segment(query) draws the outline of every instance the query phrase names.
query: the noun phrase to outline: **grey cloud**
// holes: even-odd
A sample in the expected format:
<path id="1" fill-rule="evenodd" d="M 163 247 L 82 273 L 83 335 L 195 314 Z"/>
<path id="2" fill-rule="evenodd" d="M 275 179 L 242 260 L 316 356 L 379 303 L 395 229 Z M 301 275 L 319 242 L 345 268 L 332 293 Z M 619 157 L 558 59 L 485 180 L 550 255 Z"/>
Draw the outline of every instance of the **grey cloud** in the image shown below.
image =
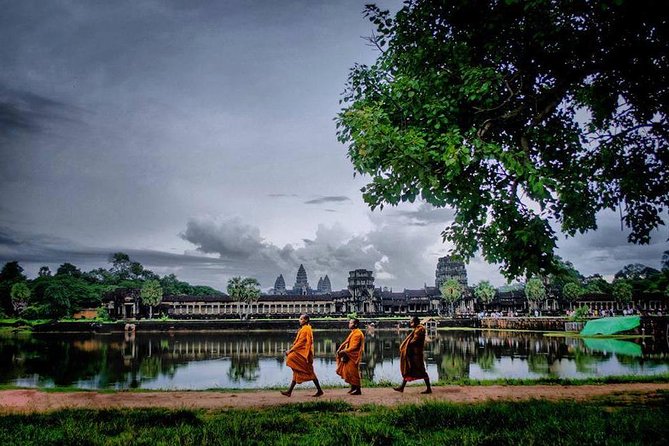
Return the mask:
<path id="1" fill-rule="evenodd" d="M 192 220 L 188 222 L 187 229 L 181 236 L 195 245 L 200 252 L 218 253 L 221 258 L 246 270 L 246 274 L 257 277 L 263 286 L 271 286 L 279 273 L 290 279 L 300 264 L 304 264 L 310 279 L 328 274 L 335 288 L 345 288 L 347 280 L 348 271 L 359 268 L 373 269 L 377 277 L 377 284 L 399 287 L 419 287 L 434 280 L 432 276 L 436 261 L 425 255 L 430 245 L 438 238 L 424 232 L 407 233 L 403 225 L 380 225 L 368 233 L 355 235 L 348 232 L 338 225 L 319 225 L 314 239 L 302 239 L 304 246 L 294 248 L 290 245 L 281 248 L 263 239 L 258 229 L 245 224 L 238 219 L 231 219 L 217 223 L 205 220 Z M 250 239 L 241 243 L 245 249 L 238 249 L 239 240 Z"/>
<path id="2" fill-rule="evenodd" d="M 49 266 L 54 271 L 62 263 L 69 262 L 86 271 L 102 267 L 109 267 L 109 258 L 112 253 L 121 251 L 127 253 L 132 259 L 141 263 L 147 268 L 159 274 L 175 273 L 182 280 L 186 280 L 194 284 L 207 285 L 224 291 L 227 278 L 245 273 L 238 264 L 219 257 L 209 257 L 165 252 L 156 250 L 138 249 L 123 247 L 105 248 L 84 246 L 68 240 L 43 234 L 21 234 L 2 228 L 0 232 L 0 262 L 18 261 L 25 269 L 29 276 L 35 276 L 39 268 L 44 265 Z"/>
<path id="3" fill-rule="evenodd" d="M 71 120 L 73 113 L 78 110 L 72 106 L 31 92 L 14 90 L 0 85 L 0 138 L 13 137 L 20 133 L 33 133 L 41 131 L 48 123 L 59 120 Z"/>
<path id="4" fill-rule="evenodd" d="M 325 197 L 321 197 L 311 200 L 305 201 L 305 204 L 318 204 L 335 202 L 339 202 L 350 201 L 350 198 L 349 198 L 345 196 L 323 196 Z"/>
<path id="5" fill-rule="evenodd" d="M 454 220 L 455 212 L 452 208 L 436 208 L 426 203 L 421 203 L 417 209 L 407 210 L 391 210 L 388 212 L 388 216 L 405 220 L 406 224 L 417 226 L 427 226 L 433 224 L 442 224 L 444 227 Z"/>
<path id="6" fill-rule="evenodd" d="M 296 198 L 299 196 L 296 194 L 280 194 L 276 193 L 278 194 L 269 194 L 266 196 L 273 198 Z"/>

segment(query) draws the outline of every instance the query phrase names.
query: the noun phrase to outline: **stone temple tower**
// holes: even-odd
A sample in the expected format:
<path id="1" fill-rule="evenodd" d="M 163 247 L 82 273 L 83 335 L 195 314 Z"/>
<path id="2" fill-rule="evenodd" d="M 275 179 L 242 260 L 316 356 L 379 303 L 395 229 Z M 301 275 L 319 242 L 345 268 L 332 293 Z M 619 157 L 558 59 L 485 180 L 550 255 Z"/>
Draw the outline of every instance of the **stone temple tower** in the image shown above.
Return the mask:
<path id="1" fill-rule="evenodd" d="M 317 292 L 323 294 L 327 293 L 331 293 L 331 285 L 329 277 L 326 274 L 325 278 L 320 277 L 318 283 L 317 288 Z"/>
<path id="2" fill-rule="evenodd" d="M 467 274 L 464 262 L 456 259 L 450 256 L 446 256 L 438 259 L 436 274 L 435 285 L 438 289 L 443 283 L 452 278 L 455 278 L 463 287 L 467 288 Z"/>
<path id="3" fill-rule="evenodd" d="M 307 275 L 306 271 L 302 264 L 300 264 L 297 274 L 295 283 L 293 288 L 293 292 L 299 294 L 308 294 L 310 287 L 308 282 Z"/>
<path id="4" fill-rule="evenodd" d="M 325 293 L 330 293 L 332 292 L 331 283 L 329 278 L 328 275 L 326 275 L 323 280 L 322 285 L 322 291 Z"/>
<path id="5" fill-rule="evenodd" d="M 274 285 L 274 293 L 282 295 L 282 294 L 286 294 L 286 290 L 285 281 L 281 273 L 277 278 Z"/>

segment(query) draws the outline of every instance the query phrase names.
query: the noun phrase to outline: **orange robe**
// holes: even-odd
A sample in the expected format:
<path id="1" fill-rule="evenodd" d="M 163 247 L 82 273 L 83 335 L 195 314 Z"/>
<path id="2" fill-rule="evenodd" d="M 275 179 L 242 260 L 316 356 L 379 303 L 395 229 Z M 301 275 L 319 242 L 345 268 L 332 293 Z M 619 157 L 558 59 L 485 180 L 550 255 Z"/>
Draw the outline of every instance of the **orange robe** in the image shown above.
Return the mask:
<path id="1" fill-rule="evenodd" d="M 424 357 L 424 347 L 426 334 L 425 329 L 421 324 L 413 329 L 412 333 L 407 336 L 400 346 L 400 370 L 404 380 L 409 381 L 424 379 L 429 378 L 425 368 Z"/>
<path id="2" fill-rule="evenodd" d="M 298 332 L 294 342 L 286 359 L 286 363 L 293 371 L 293 379 L 297 384 L 317 379 L 314 371 L 313 364 L 314 349 L 313 346 L 313 333 L 310 325 L 303 325 Z"/>
<path id="3" fill-rule="evenodd" d="M 353 386 L 361 386 L 361 378 L 359 368 L 364 348 L 364 336 L 361 330 L 357 328 L 352 330 L 344 342 L 340 346 L 337 351 L 337 355 L 336 360 L 337 364 L 336 373 L 341 376 L 343 380 Z M 343 359 L 343 357 L 349 359 Z"/>

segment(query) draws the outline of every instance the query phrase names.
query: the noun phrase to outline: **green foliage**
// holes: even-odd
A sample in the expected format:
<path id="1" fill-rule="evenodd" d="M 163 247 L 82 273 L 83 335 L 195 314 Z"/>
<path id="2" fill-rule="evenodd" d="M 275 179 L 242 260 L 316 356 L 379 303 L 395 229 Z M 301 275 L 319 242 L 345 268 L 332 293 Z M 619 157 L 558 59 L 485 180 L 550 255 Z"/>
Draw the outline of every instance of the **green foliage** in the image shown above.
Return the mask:
<path id="1" fill-rule="evenodd" d="M 599 274 L 595 274 L 584 279 L 585 292 L 590 293 L 597 293 L 610 294 L 611 290 L 611 285 Z"/>
<path id="2" fill-rule="evenodd" d="M 28 296 L 22 299 L 28 306 L 21 315 L 27 319 L 60 318 L 67 316 L 84 307 L 98 307 L 104 294 L 117 288 L 142 289 L 150 281 L 149 289 L 154 290 L 163 287 L 164 294 L 221 295 L 221 292 L 207 286 L 195 286 L 179 281 L 173 274 L 160 278 L 137 262 L 133 262 L 127 254 L 116 253 L 111 256 L 113 266 L 111 270 L 99 268 L 84 273 L 73 264 L 66 262 L 59 266 L 55 275 L 51 275 L 49 268 L 45 266 L 41 267 L 36 278 L 29 281 L 23 273 L 23 269 L 18 262 L 7 262 L 0 273 L 0 311 L 4 315 L 16 314 L 12 303 L 12 289 L 15 284 L 20 283 L 27 285 Z M 22 286 L 16 289 L 22 290 L 22 296 L 26 296 Z M 168 285 L 170 293 L 164 288 L 163 283 Z"/>
<path id="3" fill-rule="evenodd" d="M 338 139 L 348 145 L 348 155 L 356 172 L 370 177 L 370 181 L 362 190 L 364 201 L 373 208 L 421 199 L 437 207 L 448 206 L 456 209 L 455 221 L 442 234 L 463 258 L 471 258 L 478 250 L 490 263 L 501 263 L 503 273 L 509 278 L 554 272 L 558 266 L 555 254 L 556 236 L 549 221 L 558 222 L 561 231 L 570 236 L 597 228 L 596 213 L 605 209 L 622 209 L 624 224 L 631 229 L 629 242 L 649 243 L 651 231 L 663 223 L 660 216 L 669 204 L 668 111 L 669 98 L 666 87 L 669 61 L 665 56 L 667 14 L 663 4 L 655 0 L 641 8 L 633 2 L 552 2 L 548 0 L 486 2 L 419 0 L 405 3 L 395 17 L 371 4 L 364 11 L 377 29 L 370 41 L 382 50 L 373 66 L 357 65 L 351 69 L 342 100 L 344 107 L 337 117 Z"/>
<path id="4" fill-rule="evenodd" d="M 358 319 L 358 315 L 357 312 L 351 312 L 353 313 L 348 313 L 347 316 L 348 319 Z"/>
<path id="5" fill-rule="evenodd" d="M 495 296 L 496 292 L 495 288 L 491 285 L 489 281 L 482 281 L 474 288 L 474 295 L 484 304 L 488 304 L 492 302 Z"/>
<path id="6" fill-rule="evenodd" d="M 25 282 L 17 282 L 12 285 L 10 293 L 12 303 L 15 313 L 19 313 L 23 309 L 27 303 L 31 293 L 28 287 Z"/>
<path id="7" fill-rule="evenodd" d="M 0 311 L 7 315 L 12 315 L 14 312 L 11 295 L 11 289 L 14 284 L 20 282 L 25 282 L 27 279 L 23 272 L 24 271 L 17 261 L 12 261 L 6 263 L 0 271 Z"/>
<path id="8" fill-rule="evenodd" d="M 450 314 L 453 315 L 454 311 L 454 303 L 459 300 L 462 296 L 464 291 L 462 286 L 456 279 L 452 278 L 446 281 L 441 285 L 440 290 L 442 300 L 449 304 Z"/>
<path id="9" fill-rule="evenodd" d="M 563 298 L 571 302 L 575 301 L 582 295 L 584 291 L 581 286 L 573 282 L 565 284 L 562 290 L 562 294 Z"/>
<path id="10" fill-rule="evenodd" d="M 581 306 L 576 309 L 575 309 L 573 313 L 570 317 L 569 319 L 575 321 L 582 321 L 586 319 L 589 314 L 589 308 L 585 306 Z"/>
<path id="11" fill-rule="evenodd" d="M 59 266 L 56 273 L 56 276 L 65 276 L 78 277 L 82 277 L 82 273 L 79 268 L 74 265 L 70 263 L 66 262 Z"/>
<path id="12" fill-rule="evenodd" d="M 612 290 L 612 294 L 614 298 L 618 301 L 623 303 L 627 303 L 631 302 L 632 298 L 632 293 L 633 289 L 629 282 L 621 279 L 613 281 Z"/>
<path id="13" fill-rule="evenodd" d="M 463 294 L 463 288 L 461 284 L 455 279 L 451 278 L 444 282 L 440 288 L 441 296 L 445 301 L 451 303 L 455 302 L 461 298 Z"/>
<path id="14" fill-rule="evenodd" d="M 163 295 L 163 291 L 160 284 L 157 280 L 149 280 L 143 284 L 140 293 L 140 297 L 143 304 L 149 306 L 150 318 L 152 317 L 153 306 L 158 305 L 162 301 Z"/>
<path id="15" fill-rule="evenodd" d="M 110 321 L 111 319 L 107 308 L 103 306 L 102 306 L 98 308 L 97 313 L 97 319 L 101 320 L 102 321 Z"/>
<path id="16" fill-rule="evenodd" d="M 525 286 L 524 292 L 527 299 L 532 302 L 540 302 L 546 298 L 546 290 L 544 285 L 542 281 L 539 277 L 531 277 L 527 282 Z"/>
<path id="17" fill-rule="evenodd" d="M 241 319 L 242 315 L 240 303 L 246 304 L 247 309 L 250 304 L 258 300 L 260 296 L 260 284 L 256 279 L 252 278 L 233 277 L 228 281 L 227 290 L 229 296 L 238 302 L 238 312 Z"/>
<path id="18" fill-rule="evenodd" d="M 645 279 L 656 275 L 660 274 L 660 271 L 642 264 L 637 263 L 633 264 L 629 264 L 625 266 L 613 276 L 617 279 L 623 279 L 628 281 L 633 280 Z"/>

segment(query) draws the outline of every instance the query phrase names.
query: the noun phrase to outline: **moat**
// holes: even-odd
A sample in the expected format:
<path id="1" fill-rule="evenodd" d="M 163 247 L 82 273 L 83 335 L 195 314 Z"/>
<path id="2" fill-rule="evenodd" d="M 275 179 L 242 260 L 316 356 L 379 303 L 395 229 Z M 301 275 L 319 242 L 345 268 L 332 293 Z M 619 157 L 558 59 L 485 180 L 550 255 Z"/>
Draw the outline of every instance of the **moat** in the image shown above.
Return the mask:
<path id="1" fill-rule="evenodd" d="M 284 386 L 291 380 L 291 370 L 285 365 L 283 353 L 292 344 L 293 332 L 287 331 L 264 332 L 170 333 L 55 334 L 39 333 L 0 336 L 0 384 L 34 387 L 68 386 L 91 389 L 174 389 L 255 388 Z M 480 330 L 440 331 L 432 336 L 426 346 L 427 371 L 433 381 L 466 378 L 474 379 L 521 378 L 580 378 L 622 375 L 649 375 L 669 373 L 669 346 L 666 339 L 643 338 L 630 340 L 547 337 L 542 334 Z M 399 382 L 399 345 L 406 331 L 378 331 L 367 336 L 362 372 L 366 380 L 377 382 Z M 334 351 L 347 334 L 343 331 L 316 331 L 315 336 L 315 369 L 322 383 L 329 385 L 343 384 L 335 373 Z"/>

